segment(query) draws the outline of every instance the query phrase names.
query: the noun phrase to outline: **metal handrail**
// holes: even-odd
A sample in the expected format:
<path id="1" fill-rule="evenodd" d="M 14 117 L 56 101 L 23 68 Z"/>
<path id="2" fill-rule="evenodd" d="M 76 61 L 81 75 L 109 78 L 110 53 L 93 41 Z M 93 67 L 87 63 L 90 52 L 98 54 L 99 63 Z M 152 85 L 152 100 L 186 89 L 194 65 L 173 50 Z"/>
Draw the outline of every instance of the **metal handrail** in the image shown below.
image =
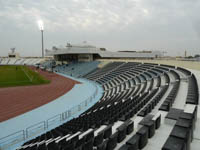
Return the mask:
<path id="1" fill-rule="evenodd" d="M 44 131 L 45 129 L 45 121 L 42 121 L 40 122 L 30 126 L 27 128 L 26 129 L 26 138 L 28 139 L 29 138 L 29 134 L 28 130 L 34 127 L 35 127 L 35 128 L 33 129 L 37 129 L 37 128 L 42 127 L 43 127 Z M 40 126 L 38 127 L 38 126 L 38 125 L 42 124 L 44 124 Z M 37 127 L 36 127 L 34 126 L 37 126 Z"/>
<path id="2" fill-rule="evenodd" d="M 19 142 L 28 140 L 31 136 L 32 137 L 37 135 L 42 132 L 41 131 L 34 134 L 29 135 L 31 130 L 32 132 L 33 130 L 38 129 L 42 129 L 44 131 L 48 129 L 50 125 L 49 122 L 51 122 L 50 120 L 59 116 L 59 121 L 61 122 L 66 120 L 67 119 L 68 119 L 74 115 L 78 112 L 80 112 L 83 108 L 87 107 L 89 103 L 91 103 L 97 94 L 98 93 L 98 89 L 96 85 L 92 82 L 88 80 L 85 81 L 88 81 L 94 85 L 95 85 L 95 92 L 89 97 L 85 100 L 83 101 L 79 104 L 71 108 L 60 114 L 54 116 L 50 118 L 45 121 L 42 121 L 33 125 L 30 126 L 24 130 L 21 130 L 11 134 L 5 137 L 1 138 L 0 139 L 0 150 L 1 150 L 2 147 L 7 147 L 1 144 L 5 143 L 7 141 L 9 141 L 11 139 L 15 139 L 16 142 L 17 138 L 11 138 L 2 143 L 1 140 L 3 140 L 9 137 L 13 137 L 16 134 L 22 132 L 23 140 Z M 32 130 L 30 129 L 32 128 L 34 129 Z M 18 142 L 14 144 L 20 143 Z M 32 127 L 36 127 L 34 128 Z M 82 106 L 84 107 L 81 107 Z M 39 125 L 41 126 L 38 126 Z M 11 145 L 11 142 L 10 143 Z"/>
<path id="3" fill-rule="evenodd" d="M 25 131 L 23 130 L 19 130 L 21 131 L 18 131 L 7 136 L 6 137 L 0 138 L 0 150 L 6 149 L 13 145 L 23 141 L 25 140 Z M 10 139 L 6 140 L 5 139 L 9 138 Z M 21 138 L 21 139 L 19 138 L 20 136 Z M 4 139 L 6 141 L 3 141 Z M 19 135 L 17 134 L 20 133 Z"/>
<path id="4" fill-rule="evenodd" d="M 50 122 L 52 122 L 58 119 L 59 119 L 60 123 L 62 120 L 62 114 L 57 114 L 59 115 L 56 115 L 48 119 L 47 119 L 46 123 L 47 121 L 46 126 L 47 130 L 50 125 Z"/>
<path id="5" fill-rule="evenodd" d="M 6 139 L 6 138 L 14 135 L 18 133 L 22 132 L 24 136 L 24 130 L 20 130 L 20 131 L 15 132 L 11 134 L 4 137 L 0 138 L 0 144 L 4 142 L 1 142 L 1 140 Z"/>

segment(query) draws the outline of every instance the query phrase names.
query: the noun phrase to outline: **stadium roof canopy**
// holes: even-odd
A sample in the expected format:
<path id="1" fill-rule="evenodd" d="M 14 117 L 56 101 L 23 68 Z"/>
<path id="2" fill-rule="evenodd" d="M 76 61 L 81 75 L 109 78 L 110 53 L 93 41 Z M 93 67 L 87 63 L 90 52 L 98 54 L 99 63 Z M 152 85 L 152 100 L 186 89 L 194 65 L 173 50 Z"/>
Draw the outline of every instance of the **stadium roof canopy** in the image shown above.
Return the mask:
<path id="1" fill-rule="evenodd" d="M 96 54 L 100 56 L 102 58 L 150 58 L 161 57 L 163 56 L 162 52 L 158 51 L 150 51 L 146 52 L 144 51 L 140 52 L 130 51 L 110 52 L 112 51 L 101 50 L 101 48 L 96 48 L 95 46 L 87 45 L 70 45 L 68 44 L 65 48 L 61 48 L 53 47 L 52 50 L 46 50 L 46 55 L 49 56 L 59 55 L 74 54 Z"/>

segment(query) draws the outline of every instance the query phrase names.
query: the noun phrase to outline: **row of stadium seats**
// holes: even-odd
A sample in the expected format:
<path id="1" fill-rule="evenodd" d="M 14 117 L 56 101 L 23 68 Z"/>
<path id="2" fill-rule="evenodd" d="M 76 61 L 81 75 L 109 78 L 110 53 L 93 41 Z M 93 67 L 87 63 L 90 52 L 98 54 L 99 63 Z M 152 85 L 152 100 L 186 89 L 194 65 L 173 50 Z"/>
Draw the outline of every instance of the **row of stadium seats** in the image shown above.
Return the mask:
<path id="1" fill-rule="evenodd" d="M 197 115 L 197 106 L 195 105 L 186 104 L 186 106 L 184 110 L 180 109 L 171 109 L 166 118 L 170 118 L 176 121 L 175 122 L 175 123 L 172 130 L 169 135 L 162 148 L 162 150 L 190 150 L 190 145 L 194 138 L 194 131 L 196 127 Z"/>
<path id="2" fill-rule="evenodd" d="M 55 72 L 58 72 L 68 75 L 75 77 L 81 77 L 89 73 L 97 68 L 99 63 L 101 62 L 95 61 L 92 62 L 80 62 L 68 64 L 61 65 L 57 65 L 54 69 Z"/>
<path id="3" fill-rule="evenodd" d="M 138 131 L 130 138 L 129 138 L 127 142 L 118 149 L 120 150 L 135 150 L 142 149 L 147 145 L 148 141 L 148 139 L 153 137 L 155 133 L 155 130 L 158 130 L 161 124 L 161 115 L 162 114 L 158 113 L 155 115 L 149 115 L 144 118 L 139 122 L 139 126 L 140 126 Z"/>
<path id="4" fill-rule="evenodd" d="M 40 63 L 44 60 L 43 59 L 35 58 L 1 58 L 0 61 L 0 65 L 25 65 L 23 64 L 30 65 L 35 65 Z"/>
<path id="5" fill-rule="evenodd" d="M 160 107 L 159 110 L 165 111 L 169 111 L 169 110 L 172 106 L 176 98 L 178 90 L 179 90 L 180 82 L 181 81 L 176 81 L 173 85 L 173 87 L 170 92 L 166 99 L 165 100 Z"/>
<path id="6" fill-rule="evenodd" d="M 41 66 L 45 68 L 50 69 L 55 65 L 55 61 L 51 60 L 47 60 L 49 61 L 42 62 L 41 65 Z"/>
<path id="7" fill-rule="evenodd" d="M 169 104 L 169 110 L 176 98 L 176 96 L 179 90 L 180 80 L 179 72 L 174 67 L 152 64 L 145 64 L 130 62 L 126 63 L 122 62 L 113 62 L 104 67 L 84 76 L 86 78 L 94 81 L 102 85 L 104 92 L 103 96 L 97 103 L 77 117 L 52 130 L 25 143 L 18 149 L 59 150 L 112 150 L 120 143 L 124 140 L 127 135 L 131 134 L 134 129 L 134 119 L 132 118 L 139 116 L 144 118 L 140 123 L 135 135 L 130 138 L 120 149 L 123 150 L 142 149 L 148 144 L 148 138 L 152 138 L 155 132 L 155 129 L 158 129 L 160 125 L 160 114 L 152 115 L 151 112 L 162 99 L 169 89 L 169 86 L 172 86 L 172 90 L 169 93 L 161 106 L 162 108 L 166 102 L 168 107 Z M 190 79 L 189 84 L 193 85 L 196 83 L 194 79 Z M 194 93 L 188 94 L 194 96 L 199 93 Z M 165 144 L 162 149 L 165 150 Z M 167 139 L 166 143 L 170 143 Z"/>
<path id="8" fill-rule="evenodd" d="M 185 75 L 190 76 L 191 76 L 191 72 L 189 70 L 179 67 L 177 67 L 177 71 L 178 70 L 184 73 Z"/>
<path id="9" fill-rule="evenodd" d="M 188 85 L 188 90 L 186 104 L 194 104 L 198 105 L 199 104 L 199 100 L 198 87 L 196 78 L 193 74 L 190 78 L 189 76 L 188 82 L 189 86 Z"/>
<path id="10" fill-rule="evenodd" d="M 145 116 L 153 110 L 154 108 L 159 102 L 160 101 L 167 90 L 169 86 L 168 85 L 164 85 L 166 86 L 163 86 L 158 94 L 152 99 L 151 100 L 146 106 L 146 107 L 143 108 L 138 115 L 139 116 L 145 117 L 143 116 Z"/>

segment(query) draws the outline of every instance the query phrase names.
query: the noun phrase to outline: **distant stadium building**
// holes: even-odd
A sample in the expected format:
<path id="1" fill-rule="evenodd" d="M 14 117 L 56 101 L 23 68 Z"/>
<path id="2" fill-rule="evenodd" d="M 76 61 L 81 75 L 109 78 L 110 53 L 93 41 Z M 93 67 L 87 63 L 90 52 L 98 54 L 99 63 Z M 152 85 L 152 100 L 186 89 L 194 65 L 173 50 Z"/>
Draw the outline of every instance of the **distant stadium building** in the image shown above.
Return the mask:
<path id="1" fill-rule="evenodd" d="M 163 53 L 159 51 L 122 51 L 114 52 L 108 51 L 104 48 L 98 48 L 94 46 L 90 45 L 84 45 L 86 44 L 80 45 L 72 45 L 68 43 L 66 47 L 65 48 L 61 48 L 53 47 L 52 50 L 46 50 L 46 55 L 49 56 L 54 56 L 54 59 L 57 61 L 69 61 L 67 62 L 74 61 L 92 61 L 96 59 L 116 59 L 135 58 L 147 58 L 151 59 L 161 57 L 163 56 Z"/>
<path id="2" fill-rule="evenodd" d="M 9 54 L 8 52 L 8 57 L 11 58 L 20 58 L 19 53 L 15 52 L 15 48 L 11 48 L 11 52 Z"/>

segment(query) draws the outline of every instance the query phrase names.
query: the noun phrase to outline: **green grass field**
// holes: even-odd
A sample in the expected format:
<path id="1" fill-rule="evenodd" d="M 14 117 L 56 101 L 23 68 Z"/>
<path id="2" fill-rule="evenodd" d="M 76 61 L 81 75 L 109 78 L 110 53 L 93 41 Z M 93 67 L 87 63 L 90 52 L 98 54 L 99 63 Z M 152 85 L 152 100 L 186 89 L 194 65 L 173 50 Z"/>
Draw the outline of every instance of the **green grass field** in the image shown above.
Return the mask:
<path id="1" fill-rule="evenodd" d="M 38 73 L 34 71 L 33 71 L 26 66 L 0 66 L 0 87 L 6 87 L 19 86 L 30 85 L 34 85 L 50 83 L 50 81 L 46 79 Z"/>

